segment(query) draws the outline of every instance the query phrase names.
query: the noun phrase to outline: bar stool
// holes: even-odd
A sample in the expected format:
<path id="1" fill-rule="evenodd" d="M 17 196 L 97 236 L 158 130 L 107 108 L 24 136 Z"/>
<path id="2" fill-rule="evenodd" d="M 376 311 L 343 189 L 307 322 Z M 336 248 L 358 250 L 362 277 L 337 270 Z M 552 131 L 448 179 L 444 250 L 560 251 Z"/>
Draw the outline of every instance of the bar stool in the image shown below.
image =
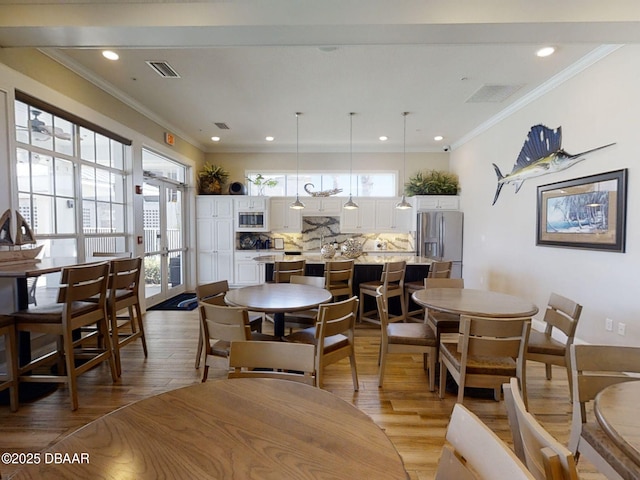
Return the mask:
<path id="1" fill-rule="evenodd" d="M 58 295 L 58 304 L 46 305 L 18 311 L 12 314 L 18 332 L 25 331 L 57 335 L 62 341 L 58 340 L 56 350 L 43 355 L 18 368 L 19 382 L 48 382 L 67 383 L 69 390 L 72 410 L 76 410 L 78 406 L 77 377 L 102 362 L 108 361 L 113 382 L 117 381 L 118 376 L 110 341 L 106 307 L 106 294 L 109 278 L 109 262 L 66 268 L 62 270 L 60 289 Z M 73 331 L 91 325 L 98 325 L 95 334 L 99 334 L 105 346 L 95 348 L 84 348 L 83 344 L 88 336 L 73 341 Z M 66 369 L 65 374 L 58 375 L 33 373 L 29 375 L 24 375 L 39 367 L 58 361 L 60 369 L 62 358 Z M 76 358 L 87 361 L 76 366 Z M 93 296 L 97 301 L 86 301 Z"/>
<path id="2" fill-rule="evenodd" d="M 305 276 L 305 272 L 306 260 L 297 260 L 295 261 L 278 261 L 274 262 L 273 281 L 275 283 L 290 283 L 290 277 L 293 275 Z"/>
<path id="3" fill-rule="evenodd" d="M 450 261 L 446 262 L 433 262 L 430 264 L 426 278 L 450 278 L 452 263 L 453 262 Z M 424 279 L 414 281 L 406 282 L 404 286 L 405 290 L 405 303 L 408 309 L 411 302 L 411 295 L 416 292 L 424 288 Z M 424 313 L 424 309 L 419 309 L 407 312 L 407 317 L 421 321 L 423 321 Z M 419 314 L 419 318 L 415 316 Z"/>
<path id="4" fill-rule="evenodd" d="M 0 335 L 4 336 L 6 372 L 2 375 L 3 379 L 0 382 L 0 392 L 9 389 L 10 408 L 12 412 L 17 411 L 19 402 L 18 397 L 18 374 L 17 345 L 14 319 L 10 316 L 4 315 L 0 315 Z"/>
<path id="5" fill-rule="evenodd" d="M 331 292 L 333 296 L 333 301 L 337 301 L 340 297 L 345 296 L 350 299 L 353 295 L 354 260 L 348 260 L 346 261 L 329 261 L 325 263 L 324 277 L 325 277 L 325 288 Z"/>
<path id="6" fill-rule="evenodd" d="M 380 293 L 383 295 L 385 304 L 389 305 L 389 299 L 395 297 L 399 297 L 401 305 L 401 315 L 389 316 L 389 321 L 406 321 L 406 308 L 404 292 L 404 279 L 406 268 L 406 261 L 384 263 L 383 272 L 379 281 L 364 282 L 359 285 L 360 291 L 360 304 L 359 309 L 360 321 L 368 321 L 372 323 L 380 324 L 380 320 L 377 317 L 377 309 L 364 312 L 364 299 L 365 295 L 375 297 L 378 295 L 377 291 L 381 286 Z"/>

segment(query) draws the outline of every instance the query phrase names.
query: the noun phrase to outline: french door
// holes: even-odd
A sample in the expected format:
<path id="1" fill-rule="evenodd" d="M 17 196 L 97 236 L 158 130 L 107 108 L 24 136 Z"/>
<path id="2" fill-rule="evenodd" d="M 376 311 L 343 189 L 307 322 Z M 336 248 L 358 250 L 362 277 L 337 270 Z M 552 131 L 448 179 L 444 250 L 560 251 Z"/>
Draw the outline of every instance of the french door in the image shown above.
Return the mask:
<path id="1" fill-rule="evenodd" d="M 147 307 L 152 306 L 185 291 L 185 281 L 186 247 L 184 227 L 185 211 L 185 189 L 183 185 L 166 180 L 155 178 L 145 178 L 143 189 L 144 239 L 145 294 Z"/>

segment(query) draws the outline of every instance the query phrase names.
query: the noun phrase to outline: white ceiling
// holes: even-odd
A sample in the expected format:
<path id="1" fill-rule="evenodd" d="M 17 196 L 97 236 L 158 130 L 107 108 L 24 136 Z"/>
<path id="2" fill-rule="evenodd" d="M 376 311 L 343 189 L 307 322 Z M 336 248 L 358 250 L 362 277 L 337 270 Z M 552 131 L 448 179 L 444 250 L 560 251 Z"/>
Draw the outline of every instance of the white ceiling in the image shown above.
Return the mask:
<path id="1" fill-rule="evenodd" d="M 300 111 L 300 151 L 347 151 L 349 147 L 349 111 L 357 112 L 353 119 L 354 151 L 401 151 L 403 147 L 403 112 L 407 110 L 407 151 L 440 151 L 444 145 L 457 146 L 483 128 L 614 49 L 602 43 L 640 42 L 640 8 L 635 1 L 608 1 L 606 13 L 600 3 L 589 0 L 559 2 L 540 0 L 532 6 L 512 6 L 524 2 L 461 0 L 439 2 L 424 0 L 327 0 L 319 2 L 284 0 L 236 0 L 205 2 L 69 2 L 65 5 L 48 5 L 43 1 L 0 2 L 0 45 L 4 47 L 35 46 L 151 117 L 170 131 L 179 134 L 207 152 L 240 151 L 282 152 L 296 150 L 295 112 Z M 519 86 L 511 96 L 500 102 L 467 102 L 476 91 L 487 85 Z M 163 79 L 144 62 L 148 60 L 166 61 L 180 74 L 180 79 Z M 547 43 L 558 48 L 555 55 L 541 60 L 534 52 Z M 112 63 L 100 55 L 103 46 L 119 52 L 120 60 Z M 225 122 L 230 130 L 220 130 L 213 123 Z M 223 138 L 218 144 L 209 140 L 213 134 Z M 377 138 L 386 134 L 390 140 L 382 144 Z M 274 143 L 263 140 L 267 134 L 275 137 Z M 432 138 L 439 134 L 446 138 L 440 143 Z"/>

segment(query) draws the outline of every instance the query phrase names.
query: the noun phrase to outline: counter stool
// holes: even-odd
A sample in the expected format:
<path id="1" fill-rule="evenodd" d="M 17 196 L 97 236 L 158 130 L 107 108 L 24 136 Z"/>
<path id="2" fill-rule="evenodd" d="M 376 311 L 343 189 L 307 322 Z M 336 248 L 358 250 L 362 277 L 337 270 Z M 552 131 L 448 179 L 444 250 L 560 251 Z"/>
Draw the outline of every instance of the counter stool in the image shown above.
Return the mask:
<path id="1" fill-rule="evenodd" d="M 426 278 L 450 278 L 452 262 L 432 262 L 429 266 L 428 273 Z M 416 292 L 424 289 L 424 279 L 414 281 L 406 282 L 404 286 L 405 290 L 405 303 L 408 309 L 411 302 L 411 295 Z M 423 321 L 424 313 L 424 309 L 417 309 L 419 310 L 407 311 L 407 318 L 415 319 L 419 321 Z"/>
<path id="2" fill-rule="evenodd" d="M 354 260 L 348 260 L 346 261 L 326 261 L 324 273 L 325 281 L 325 288 L 331 292 L 333 296 L 333 301 L 337 301 L 341 297 L 345 296 L 350 299 L 353 295 Z"/>
<path id="3" fill-rule="evenodd" d="M 18 399 L 18 372 L 17 345 L 14 319 L 10 316 L 4 315 L 0 315 L 0 335 L 4 336 L 5 350 L 5 356 L 6 372 L 0 376 L 4 377 L 0 381 L 0 392 L 8 388 L 9 390 L 10 408 L 12 412 L 17 411 L 19 402 Z"/>
<path id="4" fill-rule="evenodd" d="M 385 305 L 389 305 L 389 299 L 395 297 L 399 297 L 401 305 L 401 315 L 397 315 L 389 318 L 391 322 L 401 321 L 406 321 L 406 307 L 404 293 L 404 279 L 406 268 L 406 261 L 384 263 L 383 272 L 379 281 L 364 282 L 359 285 L 360 291 L 360 296 L 359 317 L 360 321 L 367 321 L 372 323 L 381 324 L 377 314 L 377 309 L 365 312 L 364 309 L 364 296 L 376 297 L 378 295 L 377 291 L 381 287 L 380 292 L 384 298 Z"/>
<path id="5" fill-rule="evenodd" d="M 293 275 L 305 276 L 305 272 L 306 260 L 298 260 L 294 261 L 274 261 L 273 280 L 274 283 L 290 283 L 290 277 Z"/>

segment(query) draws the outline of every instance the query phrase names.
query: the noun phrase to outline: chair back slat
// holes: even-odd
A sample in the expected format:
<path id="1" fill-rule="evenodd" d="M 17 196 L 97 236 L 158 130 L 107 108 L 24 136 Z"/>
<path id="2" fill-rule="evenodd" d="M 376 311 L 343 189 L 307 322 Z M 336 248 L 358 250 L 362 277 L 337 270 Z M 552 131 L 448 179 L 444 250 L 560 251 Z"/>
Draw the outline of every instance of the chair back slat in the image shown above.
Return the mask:
<path id="1" fill-rule="evenodd" d="M 290 277 L 293 275 L 298 275 L 305 276 L 305 270 L 306 260 L 298 260 L 296 261 L 278 261 L 274 262 L 273 281 L 276 283 L 290 283 Z"/>
<path id="2" fill-rule="evenodd" d="M 406 261 L 400 261 L 398 262 L 391 262 L 384 264 L 381 280 L 385 286 L 385 288 L 389 285 L 394 284 L 403 286 L 404 282 L 404 278 L 406 269 Z"/>
<path id="3" fill-rule="evenodd" d="M 221 340 L 229 342 L 239 340 L 249 340 L 251 335 L 247 310 L 241 307 L 231 307 L 214 305 L 202 302 L 200 305 L 204 314 L 203 321 L 203 328 L 205 331 L 205 338 L 210 339 Z"/>
<path id="4" fill-rule="evenodd" d="M 324 277 L 312 276 L 291 275 L 290 279 L 290 283 L 295 284 L 300 284 L 312 286 L 320 288 L 325 288 L 324 282 L 325 284 Z"/>
<path id="5" fill-rule="evenodd" d="M 112 290 L 116 290 L 129 289 L 137 291 L 140 277 L 141 267 L 141 258 L 133 258 L 131 259 L 112 260 L 110 264 L 111 270 L 109 281 L 109 288 Z"/>
<path id="6" fill-rule="evenodd" d="M 59 302 L 69 304 L 75 301 L 81 301 L 96 296 L 100 296 L 103 303 L 104 301 L 109 279 L 109 262 L 103 262 L 103 263 L 71 267 L 63 269 L 61 277 L 61 286 L 59 292 Z"/>
<path id="7" fill-rule="evenodd" d="M 545 313 L 544 320 L 547 325 L 546 332 L 550 334 L 553 328 L 557 328 L 565 334 L 570 340 L 569 344 L 572 342 L 582 310 L 582 306 L 575 302 L 565 297 L 552 293 Z"/>
<path id="8" fill-rule="evenodd" d="M 425 288 L 464 288 L 464 280 L 461 278 L 430 278 L 426 277 L 424 281 Z"/>
<path id="9" fill-rule="evenodd" d="M 452 261 L 447 261 L 445 262 L 433 262 L 430 264 L 427 276 L 429 278 L 450 278 L 452 266 Z"/>
<path id="10" fill-rule="evenodd" d="M 316 338 L 326 338 L 335 335 L 347 332 L 352 332 L 355 325 L 356 313 L 358 304 L 358 300 L 355 296 L 344 301 L 319 305 L 318 320 L 316 324 Z"/>

